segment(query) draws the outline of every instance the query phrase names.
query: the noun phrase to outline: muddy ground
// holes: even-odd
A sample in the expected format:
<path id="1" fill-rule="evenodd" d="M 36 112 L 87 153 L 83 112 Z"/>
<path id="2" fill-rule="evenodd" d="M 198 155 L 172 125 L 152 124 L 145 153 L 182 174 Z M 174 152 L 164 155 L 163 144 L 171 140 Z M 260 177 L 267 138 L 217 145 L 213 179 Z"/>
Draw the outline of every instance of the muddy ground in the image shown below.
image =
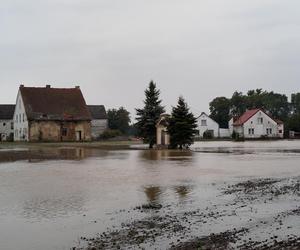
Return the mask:
<path id="1" fill-rule="evenodd" d="M 128 223 L 123 223 L 108 229 L 92 238 L 82 236 L 79 244 L 72 249 L 84 249 L 88 250 L 103 249 L 165 249 L 180 250 L 207 249 L 300 249 L 300 176 L 292 178 L 270 178 L 245 180 L 241 182 L 220 186 L 218 195 L 220 202 L 212 202 L 209 206 L 184 212 L 177 212 L 176 204 L 164 205 L 155 202 L 135 207 L 127 211 L 120 210 L 120 213 L 133 214 L 133 219 L 128 220 Z"/>

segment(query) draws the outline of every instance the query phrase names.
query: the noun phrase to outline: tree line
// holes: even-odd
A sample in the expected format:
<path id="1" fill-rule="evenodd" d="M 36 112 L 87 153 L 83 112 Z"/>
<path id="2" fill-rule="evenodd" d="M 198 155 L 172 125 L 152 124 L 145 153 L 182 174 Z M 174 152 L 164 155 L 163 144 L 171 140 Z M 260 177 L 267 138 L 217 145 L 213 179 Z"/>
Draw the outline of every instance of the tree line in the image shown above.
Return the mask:
<path id="1" fill-rule="evenodd" d="M 228 128 L 228 121 L 233 117 L 237 117 L 243 114 L 248 109 L 260 108 L 265 110 L 271 116 L 284 122 L 285 126 L 285 134 L 288 135 L 289 130 L 300 132 L 300 93 L 296 93 L 292 94 L 290 103 L 286 95 L 260 89 L 250 90 L 245 94 L 241 92 L 235 91 L 230 98 L 224 97 L 216 97 L 209 103 L 210 117 L 218 123 L 221 128 Z M 106 138 L 122 135 L 132 135 L 142 137 L 147 144 L 148 142 L 151 149 L 156 142 L 156 125 L 160 115 L 164 113 L 165 109 L 160 98 L 160 91 L 152 80 L 145 91 L 144 107 L 136 109 L 137 121 L 135 124 L 131 124 L 130 113 L 123 107 L 116 109 L 109 109 L 107 113 L 108 117 L 108 124 L 109 130 L 104 133 L 103 137 Z M 177 106 L 172 108 L 172 112 L 168 122 L 169 125 L 168 130 L 171 137 L 171 148 L 177 148 L 188 147 L 192 143 L 194 135 L 197 133 L 195 116 L 191 113 L 188 106 L 183 97 L 179 97 Z"/>
<path id="2" fill-rule="evenodd" d="M 228 128 L 228 121 L 233 117 L 237 117 L 241 115 L 248 109 L 260 108 L 265 110 L 270 115 L 274 118 L 278 119 L 283 121 L 285 125 L 285 131 L 293 130 L 294 131 L 300 132 L 300 93 L 292 94 L 291 102 L 288 101 L 288 97 L 284 94 L 276 93 L 272 91 L 269 92 L 261 89 L 256 89 L 254 90 L 249 90 L 246 95 L 241 92 L 235 91 L 231 97 L 232 98 L 221 97 L 217 97 L 212 100 L 209 104 L 210 113 L 210 117 L 219 123 L 220 127 L 224 128 Z"/>

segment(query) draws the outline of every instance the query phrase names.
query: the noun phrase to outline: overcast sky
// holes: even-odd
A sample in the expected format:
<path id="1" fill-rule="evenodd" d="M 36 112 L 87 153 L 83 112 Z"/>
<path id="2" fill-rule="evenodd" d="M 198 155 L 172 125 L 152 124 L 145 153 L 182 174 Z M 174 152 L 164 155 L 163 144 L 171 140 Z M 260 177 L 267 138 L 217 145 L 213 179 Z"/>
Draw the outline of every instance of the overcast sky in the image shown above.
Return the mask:
<path id="1" fill-rule="evenodd" d="M 161 90 L 163 103 L 168 109 L 176 103 L 179 95 L 183 95 L 196 114 L 209 109 L 208 102 L 217 96 L 230 96 L 234 90 L 245 91 L 256 87 L 288 94 L 300 91 L 300 0 L 294 0 L 25 0 L 1 0 L 0 17 L 0 103 L 14 103 L 18 87 L 22 82 L 26 86 L 43 86 L 47 84 L 57 87 L 69 87 L 80 85 L 88 104 L 103 104 L 108 108 L 124 106 L 132 113 L 135 107 L 141 107 L 144 96 L 143 92 L 152 78 Z"/>

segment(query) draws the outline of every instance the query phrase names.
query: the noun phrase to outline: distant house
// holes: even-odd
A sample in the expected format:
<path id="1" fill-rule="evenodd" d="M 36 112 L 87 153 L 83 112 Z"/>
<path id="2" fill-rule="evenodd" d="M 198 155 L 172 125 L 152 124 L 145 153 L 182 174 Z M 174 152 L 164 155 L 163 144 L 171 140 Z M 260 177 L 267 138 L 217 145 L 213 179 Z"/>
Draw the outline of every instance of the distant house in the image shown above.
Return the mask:
<path id="1" fill-rule="evenodd" d="M 199 137 L 201 138 L 205 137 L 205 134 L 210 137 L 213 138 L 223 138 L 228 137 L 230 136 L 229 131 L 228 129 L 224 128 L 220 128 L 219 124 L 211 118 L 204 112 L 202 112 L 200 116 L 197 119 L 198 123 Z"/>
<path id="2" fill-rule="evenodd" d="M 2 141 L 13 140 L 14 126 L 13 119 L 14 115 L 15 105 L 11 105 L 10 104 L 6 105 L 0 105 L 0 141 Z"/>
<path id="3" fill-rule="evenodd" d="M 15 112 L 14 113 L 14 141 L 87 141 L 91 140 L 91 116 L 81 91 L 79 87 L 71 88 L 51 88 L 50 84 L 45 87 L 25 87 L 21 85 L 17 96 Z"/>
<path id="4" fill-rule="evenodd" d="M 218 138 L 219 136 L 219 124 L 208 116 L 205 112 L 202 112 L 200 116 L 197 119 L 198 123 L 199 137 L 202 138 L 203 138 L 205 133 L 210 135 L 210 137 L 214 138 Z"/>
<path id="5" fill-rule="evenodd" d="M 249 138 L 259 138 L 263 137 L 272 138 L 283 138 L 284 134 L 284 125 L 281 121 L 274 119 L 261 109 L 251 109 L 253 110 L 248 110 L 241 116 L 236 118 L 232 118 L 229 122 L 229 128 L 231 135 L 233 132 L 238 133 L 240 137 Z"/>
<path id="6" fill-rule="evenodd" d="M 88 105 L 88 108 L 91 114 L 92 119 L 91 124 L 91 133 L 92 139 L 98 139 L 101 135 L 108 127 L 108 120 L 106 111 L 104 105 Z"/>
<path id="7" fill-rule="evenodd" d="M 162 114 L 159 119 L 156 125 L 156 146 L 159 147 L 168 147 L 170 144 L 170 136 L 167 129 L 168 123 L 167 119 L 171 116 L 167 114 Z"/>

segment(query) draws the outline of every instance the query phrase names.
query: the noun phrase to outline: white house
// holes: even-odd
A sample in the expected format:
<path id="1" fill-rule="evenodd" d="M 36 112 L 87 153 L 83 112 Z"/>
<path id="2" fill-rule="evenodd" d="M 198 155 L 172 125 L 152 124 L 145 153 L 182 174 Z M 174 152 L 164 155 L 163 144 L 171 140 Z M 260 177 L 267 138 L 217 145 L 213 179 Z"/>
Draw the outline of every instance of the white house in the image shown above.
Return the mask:
<path id="1" fill-rule="evenodd" d="M 20 90 L 19 89 L 17 96 L 14 114 L 14 141 L 28 141 L 28 128 L 29 126 L 27 117 L 23 100 Z M 21 85 L 20 88 L 24 87 L 25 86 Z"/>
<path id="2" fill-rule="evenodd" d="M 104 106 L 102 105 L 88 105 L 88 108 L 91 114 L 92 119 L 91 122 L 91 131 L 92 139 L 98 139 L 103 132 L 108 128 L 108 120 L 106 111 Z"/>
<path id="3" fill-rule="evenodd" d="M 198 123 L 199 137 L 203 139 L 203 135 L 205 132 L 210 134 L 212 137 L 217 138 L 220 136 L 219 131 L 219 124 L 208 116 L 205 112 L 202 112 L 200 116 L 197 119 Z"/>
<path id="4" fill-rule="evenodd" d="M 14 126 L 13 117 L 14 115 L 15 105 L 0 105 L 0 141 L 2 141 L 13 140 Z"/>
<path id="5" fill-rule="evenodd" d="M 244 114 L 237 118 L 232 118 L 229 122 L 229 128 L 231 135 L 233 132 L 238 133 L 240 137 L 247 138 L 259 138 L 263 137 L 274 138 L 283 138 L 284 134 L 284 126 L 282 122 L 274 119 L 261 109 L 253 109 L 251 110 L 247 110 Z"/>

